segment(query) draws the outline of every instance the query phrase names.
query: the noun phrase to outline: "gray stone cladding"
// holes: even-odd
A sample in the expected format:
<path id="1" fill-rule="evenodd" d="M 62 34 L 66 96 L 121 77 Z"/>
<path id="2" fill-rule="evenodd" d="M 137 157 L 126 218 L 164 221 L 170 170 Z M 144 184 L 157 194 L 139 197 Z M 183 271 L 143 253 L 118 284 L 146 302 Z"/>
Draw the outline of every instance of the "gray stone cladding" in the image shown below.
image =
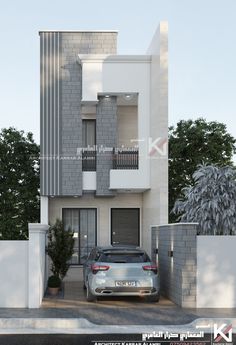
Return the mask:
<path id="1" fill-rule="evenodd" d="M 152 245 L 153 257 L 155 260 L 155 251 L 158 247 L 158 252 L 157 256 L 160 278 L 161 295 L 162 294 L 167 297 L 176 304 L 182 307 L 187 307 L 196 308 L 196 286 L 197 264 L 196 254 L 197 236 L 197 224 L 181 223 L 177 224 L 172 224 L 154 227 L 152 227 Z M 173 250 L 173 257 L 170 256 L 170 250 Z"/>
<path id="2" fill-rule="evenodd" d="M 62 53 L 61 57 L 62 61 L 61 79 L 62 83 L 61 87 L 62 97 L 62 155 L 65 157 L 73 157 L 70 159 L 62 160 L 62 195 L 82 195 L 82 161 L 72 158 L 77 156 L 77 148 L 82 147 L 82 123 L 80 109 L 81 109 L 82 85 L 82 70 L 76 61 L 78 54 L 116 54 L 116 33 L 86 33 L 62 33 L 61 36 Z"/>
<path id="3" fill-rule="evenodd" d="M 97 185 L 96 196 L 113 196 L 117 193 L 114 191 L 109 190 L 110 176 L 110 170 L 113 166 L 113 150 L 117 145 L 117 98 L 113 96 L 108 98 L 104 97 L 99 97 L 99 102 L 97 106 L 96 123 L 96 127 L 97 153 Z"/>
<path id="4" fill-rule="evenodd" d="M 82 86 L 82 71 L 81 67 L 77 62 L 78 54 L 116 54 L 116 50 L 117 32 L 45 32 L 40 32 L 41 50 L 41 154 L 46 157 L 55 154 L 60 157 L 59 162 L 54 160 L 48 162 L 46 158 L 41 160 L 41 195 L 64 195 L 69 196 L 78 195 L 82 195 L 82 163 L 77 154 L 77 149 L 82 147 L 82 129 L 81 108 Z M 54 138 L 56 134 L 56 141 Z"/>

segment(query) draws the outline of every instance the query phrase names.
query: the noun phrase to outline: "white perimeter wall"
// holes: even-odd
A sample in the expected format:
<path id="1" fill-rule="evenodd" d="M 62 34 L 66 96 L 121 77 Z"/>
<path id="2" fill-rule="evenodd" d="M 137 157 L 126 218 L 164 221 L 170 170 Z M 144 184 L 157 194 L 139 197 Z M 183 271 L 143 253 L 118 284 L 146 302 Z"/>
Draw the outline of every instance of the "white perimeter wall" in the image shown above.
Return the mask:
<path id="1" fill-rule="evenodd" d="M 44 292 L 45 262 L 45 238 L 48 227 L 47 225 L 39 224 L 29 224 L 29 241 L 0 241 L 0 308 L 39 308 L 41 304 Z"/>
<path id="2" fill-rule="evenodd" d="M 0 275 L 1 279 L 0 286 L 0 307 L 26 307 L 28 303 L 28 241 L 0 241 Z"/>
<path id="3" fill-rule="evenodd" d="M 197 308 L 229 308 L 236 307 L 236 236 L 197 236 Z"/>

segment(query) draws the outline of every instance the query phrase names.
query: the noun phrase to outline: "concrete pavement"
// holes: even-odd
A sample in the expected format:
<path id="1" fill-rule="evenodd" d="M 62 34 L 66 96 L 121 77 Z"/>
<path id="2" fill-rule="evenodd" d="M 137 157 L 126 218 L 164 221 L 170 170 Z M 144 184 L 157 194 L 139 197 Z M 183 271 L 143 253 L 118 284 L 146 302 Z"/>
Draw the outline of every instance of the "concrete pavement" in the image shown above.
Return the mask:
<path id="1" fill-rule="evenodd" d="M 87 303 L 81 283 L 66 283 L 64 291 L 64 299 L 60 298 L 45 298 L 40 309 L 0 309 L 0 318 L 77 318 L 81 318 L 98 325 L 182 325 L 187 324 L 199 318 L 211 318 L 215 317 L 222 318 L 232 318 L 236 317 L 236 309 L 183 309 L 177 306 L 170 301 L 162 297 L 158 303 L 147 303 L 140 298 L 104 298 L 95 303 Z"/>

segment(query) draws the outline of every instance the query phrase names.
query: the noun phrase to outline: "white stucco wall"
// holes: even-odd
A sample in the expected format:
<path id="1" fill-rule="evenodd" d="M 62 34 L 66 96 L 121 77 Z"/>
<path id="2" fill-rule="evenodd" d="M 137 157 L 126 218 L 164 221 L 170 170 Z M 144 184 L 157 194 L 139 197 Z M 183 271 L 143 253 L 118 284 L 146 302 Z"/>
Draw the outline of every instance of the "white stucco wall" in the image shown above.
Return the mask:
<path id="1" fill-rule="evenodd" d="M 152 144 L 157 139 L 157 146 L 160 152 L 155 150 L 150 154 L 150 189 L 143 194 L 143 226 L 150 229 L 152 225 L 167 224 L 168 222 L 168 145 L 167 141 L 168 135 L 168 26 L 167 22 L 161 22 L 159 27 L 155 33 L 147 53 L 151 55 L 151 64 L 150 71 L 151 75 L 150 80 L 150 117 L 149 130 Z M 150 230 L 144 240 L 147 247 L 151 241 Z"/>
<path id="2" fill-rule="evenodd" d="M 40 196 L 40 223 L 44 224 L 48 224 L 48 197 L 46 196 Z"/>
<path id="3" fill-rule="evenodd" d="M 45 251 L 46 239 L 46 235 L 48 228 L 48 224 L 33 223 L 29 223 L 29 230 L 28 253 L 28 308 L 39 308 L 41 304 L 43 297 L 45 289 L 45 274 L 46 258 Z"/>
<path id="4" fill-rule="evenodd" d="M 122 55 L 80 55 L 79 60 L 82 65 L 83 92 L 82 101 L 97 102 L 97 97 L 99 93 L 108 94 L 134 93 L 138 94 L 138 117 L 139 163 L 139 170 L 110 170 L 110 189 L 130 190 L 143 192 L 143 206 L 142 215 L 144 228 L 150 231 L 143 233 L 142 240 L 144 247 L 149 248 L 151 242 L 150 229 L 153 224 L 164 224 L 168 223 L 168 145 L 167 141 L 168 137 L 168 26 L 167 22 L 161 22 L 159 27 L 156 31 L 150 45 L 146 55 L 138 55 L 134 56 Z M 159 152 L 149 152 L 150 144 L 158 140 L 157 144 Z"/>
<path id="5" fill-rule="evenodd" d="M 130 181 L 130 188 L 135 189 L 150 188 L 150 169 L 149 158 L 147 155 L 147 149 L 149 134 L 150 108 L 150 56 L 146 55 L 147 56 L 125 57 L 126 56 L 120 57 L 108 58 L 104 61 L 103 68 L 103 92 L 108 92 L 116 94 L 123 93 L 138 93 L 138 138 L 140 141 L 138 142 L 139 148 L 139 169 L 130 173 L 131 176 L 126 179 L 126 180 Z M 110 189 L 128 188 L 124 183 L 122 171 L 114 170 L 110 170 Z"/>
<path id="6" fill-rule="evenodd" d="M 92 171 L 86 171 L 82 173 L 82 182 L 83 190 L 87 190 L 91 191 L 92 190 L 96 190 L 96 172 Z"/>
<path id="7" fill-rule="evenodd" d="M 150 76 L 151 56 L 147 55 L 128 56 L 124 55 L 113 55 L 109 56 L 96 54 L 94 55 L 88 55 L 79 55 L 79 61 L 82 65 L 82 102 L 97 102 L 98 93 L 108 94 L 133 93 L 138 94 L 138 108 L 137 120 L 139 147 L 139 167 L 138 171 L 133 171 L 130 177 L 131 182 L 129 189 L 146 189 L 150 188 L 150 170 L 149 157 L 147 154 L 147 150 L 149 134 L 150 110 Z M 110 189 L 121 189 L 126 188 L 123 183 L 123 172 L 110 170 Z"/>
<path id="8" fill-rule="evenodd" d="M 117 109 L 117 113 L 118 135 L 118 147 L 125 146 L 123 147 L 128 147 L 128 148 L 136 146 L 138 144 L 136 141 L 132 141 L 132 139 L 135 140 L 138 138 L 138 113 L 137 106 L 118 106 Z"/>
<path id="9" fill-rule="evenodd" d="M 4 308 L 5 307 L 12 308 L 10 307 L 19 308 L 27 307 L 28 301 L 28 241 L 0 241 L 0 275 L 1 279 L 0 288 L 0 307 Z"/>
<path id="10" fill-rule="evenodd" d="M 45 289 L 44 279 L 45 277 L 45 238 L 48 227 L 47 225 L 39 224 L 29 224 L 29 241 L 0 241 L 0 276 L 1 280 L 0 285 L 0 308 L 39 308 L 41 304 Z"/>
<path id="11" fill-rule="evenodd" d="M 197 308 L 236 308 L 236 250 L 235 252 L 236 244 L 236 236 L 197 236 Z"/>

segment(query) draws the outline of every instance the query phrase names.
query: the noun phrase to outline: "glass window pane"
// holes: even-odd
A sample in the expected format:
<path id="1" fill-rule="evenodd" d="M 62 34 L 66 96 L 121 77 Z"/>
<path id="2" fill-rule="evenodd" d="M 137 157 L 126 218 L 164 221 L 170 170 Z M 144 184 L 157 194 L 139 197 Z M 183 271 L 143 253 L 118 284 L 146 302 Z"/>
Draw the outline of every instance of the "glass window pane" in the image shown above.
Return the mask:
<path id="1" fill-rule="evenodd" d="M 96 145 L 96 121 L 94 120 L 83 120 L 82 123 L 82 139 L 83 147 L 89 147 L 87 146 L 94 147 L 92 146 Z"/>
<path id="2" fill-rule="evenodd" d="M 70 229 L 74 231 L 74 237 L 75 241 L 74 248 L 74 253 L 71 260 L 70 264 L 83 264 L 87 258 L 91 250 L 96 244 L 96 209 L 63 209 L 63 220 L 64 226 L 66 230 Z"/>
<path id="3" fill-rule="evenodd" d="M 81 209 L 80 212 L 80 259 L 81 263 L 85 263 L 84 262 L 87 258 L 91 250 L 96 244 L 96 210 L 92 209 Z"/>

